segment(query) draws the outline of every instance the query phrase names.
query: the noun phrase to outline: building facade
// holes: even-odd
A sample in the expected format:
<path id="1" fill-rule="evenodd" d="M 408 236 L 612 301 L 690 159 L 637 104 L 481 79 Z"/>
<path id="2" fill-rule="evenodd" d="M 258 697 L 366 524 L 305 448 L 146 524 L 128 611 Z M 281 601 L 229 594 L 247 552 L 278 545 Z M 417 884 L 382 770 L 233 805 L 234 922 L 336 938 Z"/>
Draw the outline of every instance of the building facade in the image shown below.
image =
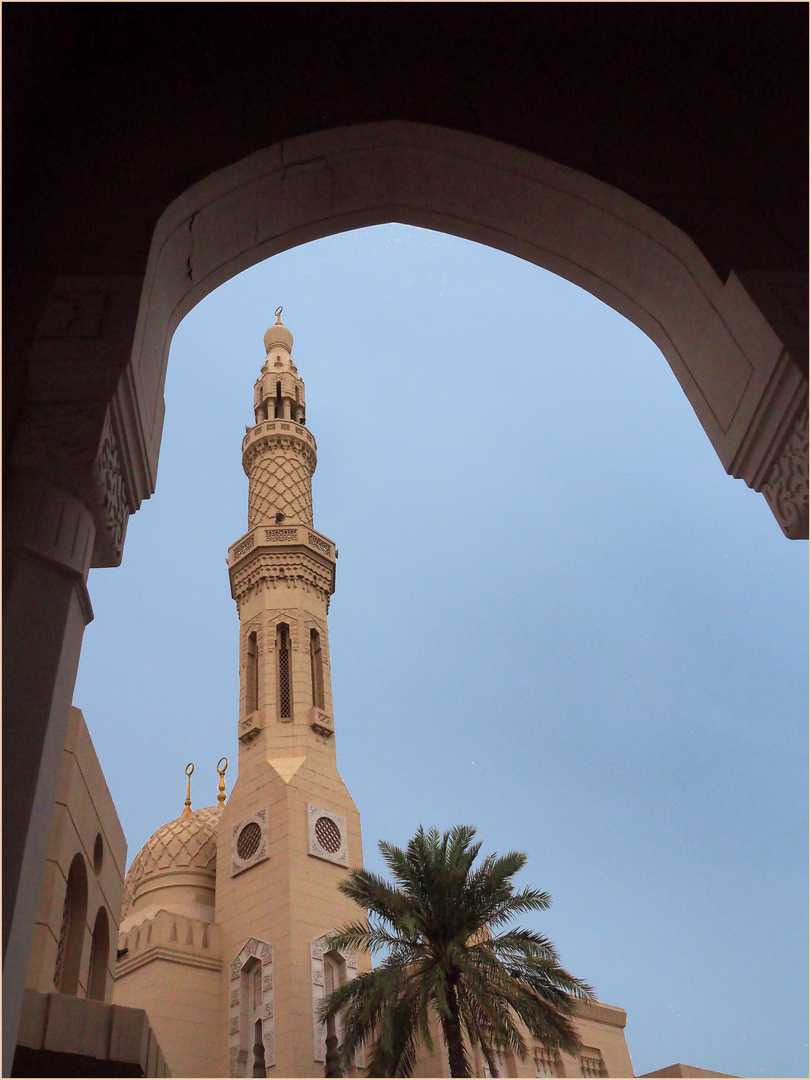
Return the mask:
<path id="1" fill-rule="evenodd" d="M 292 357 L 293 338 L 277 311 L 277 322 L 264 335 L 265 359 L 254 388 L 254 421 L 241 443 L 243 467 L 248 479 L 248 531 L 228 549 L 228 569 L 240 622 L 239 774 L 226 802 L 224 788 L 217 805 L 192 811 L 190 796 L 181 815 L 156 831 L 132 863 L 125 882 L 114 1001 L 146 1010 L 174 1076 L 324 1076 L 327 1030 L 316 1014 L 323 995 L 370 966 L 369 956 L 329 949 L 329 932 L 358 918 L 359 909 L 336 888 L 351 867 L 363 865 L 360 815 L 337 769 L 327 616 L 338 556 L 333 541 L 314 529 L 311 479 L 316 466 L 316 441 L 306 426 L 305 386 Z M 500 1062 L 503 1076 L 621 1076 L 633 1074 L 624 1032 L 625 1011 L 599 1003 L 583 1003 L 577 1022 L 585 1048 L 578 1058 L 536 1048 L 525 1062 L 508 1055 Z M 423 1046 L 415 1076 L 449 1076 L 447 1056 L 438 1029 L 432 1052 Z M 486 1064 L 473 1055 L 477 1075 L 486 1075 Z M 363 1056 L 358 1055 L 354 1072 L 363 1070 Z"/>
<path id="2" fill-rule="evenodd" d="M 292 359 L 293 337 L 278 312 L 277 323 L 264 334 L 265 359 L 254 390 L 254 421 L 242 443 L 243 465 L 249 480 L 248 531 L 228 549 L 229 574 L 240 623 L 239 775 L 226 803 L 185 813 L 156 832 L 134 861 L 127 878 L 120 942 L 124 954 L 117 973 L 115 1001 L 146 1008 L 176 1076 L 256 1076 L 271 1070 L 279 1076 L 324 1076 L 327 1031 L 315 1014 L 324 992 L 368 967 L 368 957 L 328 950 L 328 932 L 357 917 L 357 908 L 336 889 L 350 867 L 363 865 L 359 812 L 337 770 L 329 656 L 328 607 L 335 585 L 336 550 L 333 541 L 314 530 L 311 479 L 316 466 L 316 441 L 306 426 L 305 386 Z"/>
<path id="3" fill-rule="evenodd" d="M 764 495 L 787 537 L 808 536 L 808 452 L 807 151 L 797 134 L 807 132 L 807 15 L 802 5 L 686 5 L 676 22 L 666 5 L 562 5 L 402 7 L 373 8 L 324 6 L 314 27 L 310 9 L 299 5 L 10 5 L 4 14 L 6 94 L 16 119 L 6 132 L 4 368 L 4 1010 L 4 1068 L 14 1054 L 61 756 L 85 627 L 93 615 L 86 587 L 88 568 L 120 564 L 129 517 L 155 489 L 162 430 L 164 373 L 173 331 L 184 314 L 228 277 L 281 250 L 346 229 L 392 221 L 438 229 L 500 248 L 569 278 L 626 315 L 658 343 L 727 471 Z M 273 56 L 296 58 L 282 78 Z"/>

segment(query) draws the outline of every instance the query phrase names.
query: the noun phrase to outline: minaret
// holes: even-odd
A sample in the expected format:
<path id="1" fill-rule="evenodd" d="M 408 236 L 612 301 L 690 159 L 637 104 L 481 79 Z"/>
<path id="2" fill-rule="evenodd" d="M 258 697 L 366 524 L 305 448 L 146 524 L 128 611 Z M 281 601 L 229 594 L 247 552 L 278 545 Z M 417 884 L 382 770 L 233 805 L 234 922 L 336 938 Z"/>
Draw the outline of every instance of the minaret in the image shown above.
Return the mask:
<path id="1" fill-rule="evenodd" d="M 217 843 L 216 917 L 222 941 L 224 999 L 227 1004 L 227 1070 L 216 1075 L 268 1076 L 324 1076 L 326 1033 L 313 1016 L 325 989 L 352 977 L 369 962 L 362 956 L 327 952 L 325 934 L 362 913 L 336 890 L 350 867 L 362 865 L 360 821 L 357 810 L 336 768 L 327 614 L 335 579 L 336 550 L 332 541 L 313 528 L 311 478 L 316 466 L 316 442 L 305 425 L 305 387 L 292 358 L 293 336 L 281 322 L 281 307 L 276 322 L 264 335 L 265 359 L 254 389 L 254 423 L 242 442 L 243 468 L 249 480 L 248 531 L 228 551 L 229 576 L 240 622 L 239 776 L 222 814 Z"/>

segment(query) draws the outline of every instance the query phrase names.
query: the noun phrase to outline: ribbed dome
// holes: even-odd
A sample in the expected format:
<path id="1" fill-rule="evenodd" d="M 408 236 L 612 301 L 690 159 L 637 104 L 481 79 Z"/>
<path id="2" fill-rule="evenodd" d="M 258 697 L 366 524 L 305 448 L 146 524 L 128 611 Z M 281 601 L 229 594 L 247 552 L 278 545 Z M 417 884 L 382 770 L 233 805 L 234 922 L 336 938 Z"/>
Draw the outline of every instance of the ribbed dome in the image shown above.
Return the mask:
<path id="1" fill-rule="evenodd" d="M 216 872 L 216 832 L 222 811 L 222 805 L 200 808 L 186 817 L 182 816 L 160 827 L 149 839 L 133 861 L 126 876 L 122 901 L 122 915 L 126 916 L 142 895 L 177 885 L 185 885 L 194 880 L 213 889 Z"/>
<path id="2" fill-rule="evenodd" d="M 290 353 L 292 352 L 293 342 L 293 334 L 283 325 L 279 323 L 266 330 L 264 337 L 264 343 L 267 354 L 274 345 L 280 344 Z"/>

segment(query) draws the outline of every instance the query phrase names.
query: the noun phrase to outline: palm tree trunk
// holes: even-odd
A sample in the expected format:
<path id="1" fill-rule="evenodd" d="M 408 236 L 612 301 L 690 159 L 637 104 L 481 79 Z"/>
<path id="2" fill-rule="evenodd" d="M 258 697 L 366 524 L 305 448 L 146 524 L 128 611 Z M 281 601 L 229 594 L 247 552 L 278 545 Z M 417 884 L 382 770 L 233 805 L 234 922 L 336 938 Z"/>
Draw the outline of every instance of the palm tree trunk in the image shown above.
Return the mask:
<path id="1" fill-rule="evenodd" d="M 447 998 L 450 1015 L 442 1015 L 442 1024 L 448 1051 L 448 1055 L 451 1077 L 470 1077 L 469 1066 L 463 1043 L 458 1004 L 455 985 L 451 984 L 447 989 Z"/>

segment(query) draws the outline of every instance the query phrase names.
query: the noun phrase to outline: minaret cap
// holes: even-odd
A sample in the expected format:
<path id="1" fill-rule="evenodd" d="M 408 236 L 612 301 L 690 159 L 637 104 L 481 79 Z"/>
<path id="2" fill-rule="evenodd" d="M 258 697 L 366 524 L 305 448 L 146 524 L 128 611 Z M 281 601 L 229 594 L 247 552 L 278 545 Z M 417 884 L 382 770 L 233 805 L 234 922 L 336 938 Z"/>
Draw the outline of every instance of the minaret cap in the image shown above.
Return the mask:
<path id="1" fill-rule="evenodd" d="M 276 324 L 267 330 L 264 336 L 264 342 L 266 354 L 276 345 L 280 345 L 286 349 L 288 353 L 292 353 L 293 339 L 293 334 L 281 323 L 281 315 L 283 308 L 280 306 L 276 311 L 277 320 Z"/>

